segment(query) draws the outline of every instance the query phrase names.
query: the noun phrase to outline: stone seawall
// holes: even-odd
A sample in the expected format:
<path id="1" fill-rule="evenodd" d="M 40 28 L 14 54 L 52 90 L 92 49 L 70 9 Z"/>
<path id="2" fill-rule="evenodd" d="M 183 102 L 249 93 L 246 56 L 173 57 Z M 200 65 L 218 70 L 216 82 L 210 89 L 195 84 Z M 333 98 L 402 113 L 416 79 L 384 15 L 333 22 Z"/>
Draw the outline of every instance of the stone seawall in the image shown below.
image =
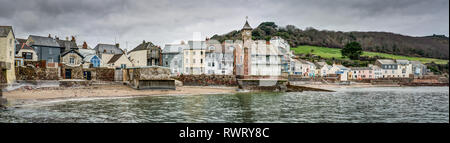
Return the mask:
<path id="1" fill-rule="evenodd" d="M 16 76 L 16 80 L 58 80 L 59 78 L 58 69 L 54 68 L 43 68 L 25 67 L 16 67 L 16 71 L 15 72 Z"/>
<path id="2" fill-rule="evenodd" d="M 237 83 L 236 76 L 232 75 L 179 75 L 181 76 L 173 77 L 173 78 L 183 82 L 183 85 L 192 86 L 235 86 L 239 85 Z"/>

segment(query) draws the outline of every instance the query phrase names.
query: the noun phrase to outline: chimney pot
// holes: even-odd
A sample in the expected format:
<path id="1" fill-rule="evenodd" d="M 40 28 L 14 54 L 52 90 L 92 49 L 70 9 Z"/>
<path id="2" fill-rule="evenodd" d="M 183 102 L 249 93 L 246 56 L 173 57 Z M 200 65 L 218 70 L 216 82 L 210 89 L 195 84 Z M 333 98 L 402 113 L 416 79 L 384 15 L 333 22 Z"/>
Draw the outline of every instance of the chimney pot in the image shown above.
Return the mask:
<path id="1" fill-rule="evenodd" d="M 117 48 L 121 48 L 120 47 L 119 43 L 117 43 L 115 44 Z"/>
<path id="2" fill-rule="evenodd" d="M 82 48 L 85 49 L 87 49 L 87 44 L 84 40 Z"/>
<path id="3" fill-rule="evenodd" d="M 76 42 L 76 40 L 74 36 L 71 36 L 72 39 L 71 40 L 72 42 Z"/>

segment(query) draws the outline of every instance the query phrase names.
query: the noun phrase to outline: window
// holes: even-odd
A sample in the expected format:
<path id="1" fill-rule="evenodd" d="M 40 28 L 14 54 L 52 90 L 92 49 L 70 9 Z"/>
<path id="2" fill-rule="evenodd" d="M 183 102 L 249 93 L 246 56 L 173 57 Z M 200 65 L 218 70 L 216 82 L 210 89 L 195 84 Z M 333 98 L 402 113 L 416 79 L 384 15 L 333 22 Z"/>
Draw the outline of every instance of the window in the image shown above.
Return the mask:
<path id="1" fill-rule="evenodd" d="M 175 66 L 179 64 L 178 63 L 177 61 L 174 61 L 174 64 Z"/>
<path id="2" fill-rule="evenodd" d="M 202 60 L 201 58 L 200 63 L 203 64 L 203 59 Z"/>
<path id="3" fill-rule="evenodd" d="M 187 60 L 186 58 L 186 64 L 190 63 L 189 62 L 188 58 Z"/>
<path id="4" fill-rule="evenodd" d="M 268 56 L 266 56 L 266 63 L 269 64 L 270 62 L 270 57 Z"/>
<path id="5" fill-rule="evenodd" d="M 201 55 L 203 55 L 203 51 L 201 51 Z"/>
<path id="6" fill-rule="evenodd" d="M 53 58 L 48 58 L 48 62 L 47 60 L 48 63 L 53 63 Z"/>
<path id="7" fill-rule="evenodd" d="M 32 59 L 32 57 L 33 53 L 29 52 L 23 52 L 22 55 L 23 58 L 26 59 Z"/>
<path id="8" fill-rule="evenodd" d="M 185 51 L 185 55 L 188 55 L 188 51 Z"/>
<path id="9" fill-rule="evenodd" d="M 212 66 L 213 67 L 215 67 L 215 63 L 213 61 Z"/>
<path id="10" fill-rule="evenodd" d="M 127 67 L 126 64 L 121 64 L 121 68 L 126 68 Z"/>
<path id="11" fill-rule="evenodd" d="M 195 59 L 193 59 L 193 63 L 195 64 Z"/>
<path id="12" fill-rule="evenodd" d="M 72 64 L 76 63 L 75 62 L 74 60 L 76 60 L 72 57 L 70 57 L 69 63 Z"/>
<path id="13" fill-rule="evenodd" d="M 52 51 L 51 47 L 50 49 L 49 47 L 49 54 L 53 54 Z"/>
<path id="14" fill-rule="evenodd" d="M 193 51 L 193 55 L 197 54 L 195 53 L 197 52 Z"/>

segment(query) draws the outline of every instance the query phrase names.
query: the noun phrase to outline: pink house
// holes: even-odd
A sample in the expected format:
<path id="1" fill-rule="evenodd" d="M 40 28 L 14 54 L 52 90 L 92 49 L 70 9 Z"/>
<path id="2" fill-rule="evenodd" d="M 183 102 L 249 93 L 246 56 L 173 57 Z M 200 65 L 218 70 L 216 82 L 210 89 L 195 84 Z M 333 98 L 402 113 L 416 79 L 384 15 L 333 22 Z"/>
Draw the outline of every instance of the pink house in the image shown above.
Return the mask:
<path id="1" fill-rule="evenodd" d="M 350 75 L 349 78 L 358 80 L 369 79 L 375 79 L 375 75 L 372 69 L 373 68 L 367 67 L 353 67 L 355 68 L 351 68 L 351 70 L 349 74 Z"/>

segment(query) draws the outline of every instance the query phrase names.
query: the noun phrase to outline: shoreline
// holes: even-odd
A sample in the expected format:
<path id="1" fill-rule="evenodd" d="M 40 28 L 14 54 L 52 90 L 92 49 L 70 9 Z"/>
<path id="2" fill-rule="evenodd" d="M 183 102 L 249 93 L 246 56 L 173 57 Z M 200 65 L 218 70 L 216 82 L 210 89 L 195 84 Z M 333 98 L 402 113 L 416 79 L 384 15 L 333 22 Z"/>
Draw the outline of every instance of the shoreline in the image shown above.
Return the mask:
<path id="1" fill-rule="evenodd" d="M 199 95 L 229 94 L 233 94 L 238 93 L 237 87 L 211 87 L 189 86 L 185 86 L 179 87 L 175 90 L 136 90 L 132 88 L 125 85 L 92 85 L 94 86 L 85 87 L 65 88 L 61 87 L 43 88 L 29 90 L 27 89 L 17 89 L 12 91 L 4 92 L 3 97 L 7 99 L 8 101 L 7 107 L 14 107 L 45 102 L 49 102 L 61 100 L 65 101 L 70 100 L 108 99 L 119 98 L 132 98 L 141 97 L 156 96 Z"/>
<path id="2" fill-rule="evenodd" d="M 108 85 L 94 85 L 86 87 L 46 87 L 34 89 L 29 89 L 21 88 L 3 93 L 3 97 L 7 99 L 8 101 L 7 107 L 18 108 L 25 106 L 30 106 L 38 104 L 43 104 L 55 102 L 76 101 L 103 99 L 130 98 L 134 98 L 154 96 L 175 96 L 198 95 L 208 95 L 229 94 L 233 94 L 245 92 L 246 91 L 239 91 L 238 86 L 181 86 L 174 90 L 136 90 L 126 85 L 118 84 L 110 84 Z M 344 88 L 365 88 L 388 87 L 408 87 L 410 86 L 405 86 L 389 84 L 374 85 L 365 83 L 358 83 L 356 84 L 345 85 L 335 84 L 294 84 L 300 86 L 329 90 Z M 247 91 L 251 93 L 255 91 Z"/>

